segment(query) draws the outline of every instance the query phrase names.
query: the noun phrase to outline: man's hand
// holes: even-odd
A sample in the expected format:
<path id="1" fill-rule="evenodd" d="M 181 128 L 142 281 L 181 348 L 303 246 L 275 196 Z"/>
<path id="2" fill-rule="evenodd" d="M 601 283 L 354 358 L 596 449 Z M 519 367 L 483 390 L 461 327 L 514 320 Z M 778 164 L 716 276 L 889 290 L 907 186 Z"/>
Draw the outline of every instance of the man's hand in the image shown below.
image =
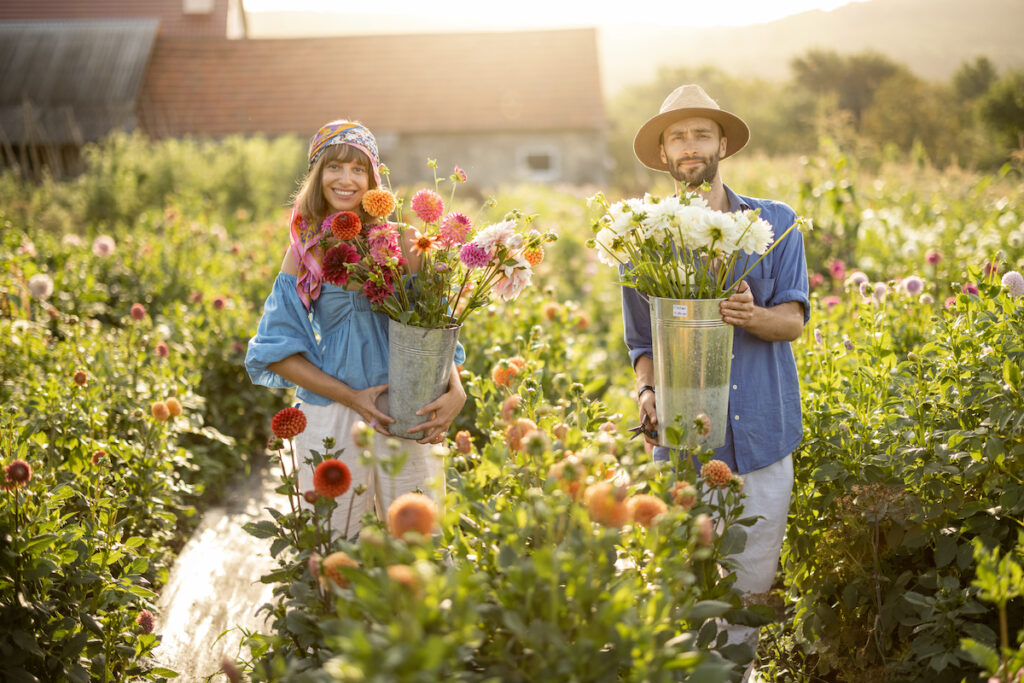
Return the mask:
<path id="1" fill-rule="evenodd" d="M 734 326 L 745 329 L 753 322 L 756 307 L 754 303 L 753 295 L 746 281 L 741 281 L 731 296 L 720 304 L 720 313 L 724 322 Z"/>
<path id="2" fill-rule="evenodd" d="M 658 440 L 649 436 L 648 432 L 655 433 L 658 427 L 658 422 L 656 410 L 656 400 L 654 391 L 645 391 L 639 399 L 639 416 L 641 425 L 646 423 L 648 428 L 644 433 L 645 440 L 652 445 L 656 446 L 659 445 Z"/>

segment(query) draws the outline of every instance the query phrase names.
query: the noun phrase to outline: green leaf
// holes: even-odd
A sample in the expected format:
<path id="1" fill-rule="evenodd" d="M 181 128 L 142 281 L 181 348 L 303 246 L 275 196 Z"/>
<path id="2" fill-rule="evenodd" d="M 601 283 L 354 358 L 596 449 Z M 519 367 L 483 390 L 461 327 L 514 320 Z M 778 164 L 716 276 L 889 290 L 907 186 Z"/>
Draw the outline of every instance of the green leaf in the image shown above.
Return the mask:
<path id="1" fill-rule="evenodd" d="M 257 522 L 251 522 L 244 524 L 243 529 L 249 534 L 257 538 L 272 538 L 278 535 L 278 526 L 273 522 L 265 520 Z"/>
<path id="2" fill-rule="evenodd" d="M 144 599 L 154 601 L 158 599 L 158 594 L 141 586 L 136 585 L 132 585 L 127 588 L 128 592 Z"/>
<path id="3" fill-rule="evenodd" d="M 103 637 L 104 633 L 100 625 L 93 617 L 93 616 L 83 611 L 80 615 L 80 619 L 83 626 L 98 636 Z"/>
<path id="4" fill-rule="evenodd" d="M 721 555 L 733 555 L 741 553 L 745 549 L 747 538 L 747 532 L 743 527 L 734 525 L 727 528 L 721 539 L 719 547 L 719 551 Z"/>
<path id="5" fill-rule="evenodd" d="M 712 600 L 705 600 L 696 603 L 691 609 L 686 618 L 692 621 L 703 621 L 710 618 L 715 618 L 723 616 L 732 606 L 728 603 L 722 601 Z"/>
<path id="6" fill-rule="evenodd" d="M 170 669 L 162 667 L 155 667 L 149 672 L 154 675 L 162 676 L 166 678 L 177 678 L 180 674 Z"/>
<path id="7" fill-rule="evenodd" d="M 56 534 L 42 534 L 26 542 L 20 551 L 24 554 L 27 554 L 37 550 L 45 549 L 54 543 L 58 537 Z"/>
<path id="8" fill-rule="evenodd" d="M 144 545 L 146 538 L 135 536 L 131 537 L 124 542 L 124 545 L 129 548 L 134 548 Z"/>
<path id="9" fill-rule="evenodd" d="M 1021 371 L 1019 366 L 1010 359 L 1005 359 L 1003 366 L 1003 380 L 1015 391 L 1019 390 L 1021 379 Z"/>
<path id="10" fill-rule="evenodd" d="M 951 563 L 956 556 L 957 546 L 956 538 L 950 535 L 940 534 L 935 538 L 935 562 L 937 567 L 944 567 Z"/>

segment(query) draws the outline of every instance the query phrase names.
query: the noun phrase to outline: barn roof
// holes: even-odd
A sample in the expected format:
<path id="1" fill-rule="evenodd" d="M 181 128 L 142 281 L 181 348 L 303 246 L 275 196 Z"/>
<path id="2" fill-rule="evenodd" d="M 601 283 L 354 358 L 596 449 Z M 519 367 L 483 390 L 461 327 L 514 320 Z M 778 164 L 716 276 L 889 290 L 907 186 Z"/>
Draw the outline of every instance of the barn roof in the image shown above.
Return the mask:
<path id="1" fill-rule="evenodd" d="M 13 144 L 77 144 L 102 138 L 114 129 L 133 129 L 136 124 L 136 102 L 156 35 L 158 23 L 156 19 L 126 19 L 118 20 L 17 21 L 0 22 L 0 134 Z"/>
<path id="2" fill-rule="evenodd" d="M 520 32 L 362 36 L 237 41 L 162 37 L 156 44 L 140 100 L 140 124 L 152 135 L 256 133 L 308 135 L 326 121 L 339 118 L 359 119 L 377 132 L 434 132 L 602 129 L 605 124 L 594 28 Z"/>

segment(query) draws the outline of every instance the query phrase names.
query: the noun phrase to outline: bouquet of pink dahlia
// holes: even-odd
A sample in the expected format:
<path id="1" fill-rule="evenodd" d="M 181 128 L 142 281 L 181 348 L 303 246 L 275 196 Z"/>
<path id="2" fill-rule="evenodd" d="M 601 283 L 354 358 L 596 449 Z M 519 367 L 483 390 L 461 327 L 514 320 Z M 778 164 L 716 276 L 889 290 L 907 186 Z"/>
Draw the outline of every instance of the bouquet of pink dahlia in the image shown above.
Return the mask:
<path id="1" fill-rule="evenodd" d="M 357 230 L 332 231 L 340 242 L 327 250 L 324 260 L 324 278 L 329 281 L 361 283 L 364 293 L 376 310 L 401 323 L 426 328 L 438 328 L 461 325 L 469 313 L 489 303 L 492 294 L 506 301 L 514 299 L 531 281 L 533 269 L 543 258 L 543 243 L 556 239 L 553 234 L 542 235 L 534 230 L 526 232 L 533 218 L 512 210 L 502 221 L 476 229 L 472 220 L 463 213 L 445 210 L 445 202 L 437 191 L 442 181 L 435 177 L 435 190 L 421 189 L 412 196 L 411 207 L 419 226 L 401 223 L 401 205 L 388 190 L 377 188 L 364 194 L 363 209 L 374 218 L 384 219 L 398 208 L 398 222 L 385 222 Z M 411 259 L 418 260 L 417 273 L 409 275 L 409 260 L 402 254 L 403 230 Z M 465 173 L 457 167 L 447 181 L 452 183 L 452 200 L 455 186 L 466 179 Z M 361 234 L 366 238 L 352 243 L 341 238 Z M 346 223 L 356 214 L 347 212 Z"/>

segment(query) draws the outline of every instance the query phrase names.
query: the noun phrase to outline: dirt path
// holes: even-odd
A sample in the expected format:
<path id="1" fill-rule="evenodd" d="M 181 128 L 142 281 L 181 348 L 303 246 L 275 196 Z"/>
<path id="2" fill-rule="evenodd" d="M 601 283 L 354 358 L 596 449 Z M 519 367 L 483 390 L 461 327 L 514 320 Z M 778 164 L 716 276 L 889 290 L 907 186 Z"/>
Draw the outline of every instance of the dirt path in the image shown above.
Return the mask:
<path id="1" fill-rule="evenodd" d="M 173 680 L 185 682 L 227 679 L 219 672 L 223 655 L 236 656 L 242 635 L 236 628 L 241 625 L 250 630 L 268 630 L 261 614 L 258 618 L 255 611 L 272 597 L 272 586 L 260 583 L 260 576 L 276 566 L 269 552 L 269 541 L 252 537 L 243 530 L 244 523 L 270 518 L 264 507 L 273 506 L 280 508 L 282 497 L 272 492 L 279 481 L 278 473 L 265 466 L 256 471 L 227 498 L 222 506 L 209 509 L 178 557 L 159 599 L 155 632 L 162 634 L 162 642 L 155 652 L 157 664 L 178 671 L 180 676 Z M 234 629 L 215 643 L 218 636 L 227 629 Z"/>

